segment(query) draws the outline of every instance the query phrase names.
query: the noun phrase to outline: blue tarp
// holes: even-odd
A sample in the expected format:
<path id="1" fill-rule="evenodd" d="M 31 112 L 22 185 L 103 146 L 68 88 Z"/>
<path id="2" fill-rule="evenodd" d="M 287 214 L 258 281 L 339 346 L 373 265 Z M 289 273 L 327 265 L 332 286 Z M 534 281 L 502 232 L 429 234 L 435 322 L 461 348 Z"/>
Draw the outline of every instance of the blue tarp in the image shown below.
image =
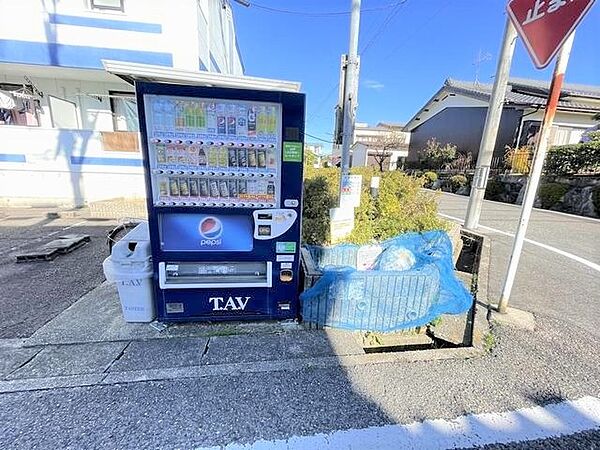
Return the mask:
<path id="1" fill-rule="evenodd" d="M 361 247 L 357 245 L 346 244 L 329 247 L 307 246 L 316 265 L 322 272 L 322 276 L 316 284 L 301 294 L 303 320 L 317 325 L 356 330 L 388 332 L 425 325 L 442 314 L 461 314 L 469 310 L 473 303 L 473 297 L 454 273 L 452 258 L 452 244 L 447 234 L 441 230 L 421 233 L 407 233 L 381 243 L 382 252 L 372 270 L 357 270 L 357 260 Z M 407 254 L 407 250 L 414 255 L 414 265 L 406 270 L 382 270 L 383 261 L 388 262 L 397 255 Z"/>

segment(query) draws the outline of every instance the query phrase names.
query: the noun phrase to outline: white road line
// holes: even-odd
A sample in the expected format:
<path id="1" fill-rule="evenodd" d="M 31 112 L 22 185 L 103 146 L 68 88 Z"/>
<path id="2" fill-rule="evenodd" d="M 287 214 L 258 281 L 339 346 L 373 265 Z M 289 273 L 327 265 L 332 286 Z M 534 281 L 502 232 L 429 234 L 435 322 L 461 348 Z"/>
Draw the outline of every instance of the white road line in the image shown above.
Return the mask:
<path id="1" fill-rule="evenodd" d="M 600 265 L 573 254 L 540 242 L 525 238 L 525 242 L 555 253 L 580 263 L 596 271 L 600 272 Z M 514 234 L 501 230 L 479 224 L 478 227 L 482 229 L 490 231 L 510 237 L 515 238 Z M 458 222 L 462 224 L 465 222 L 462 219 L 449 215 L 438 212 L 438 215 Z"/>
<path id="2" fill-rule="evenodd" d="M 586 216 L 582 216 L 574 214 L 564 212 L 545 209 L 539 208 L 534 208 L 534 212 L 545 214 L 545 213 L 557 215 L 574 220 L 582 220 L 600 224 L 600 219 Z M 484 203 L 495 205 L 501 205 L 514 208 L 521 209 L 521 205 L 503 202 L 489 200 L 485 199 Z M 440 194 L 458 197 L 468 202 L 469 197 L 453 193 L 440 191 L 439 190 Z"/>
<path id="3" fill-rule="evenodd" d="M 331 433 L 308 436 L 295 436 L 287 440 L 259 441 L 252 444 L 230 444 L 224 447 L 210 447 L 211 450 L 335 450 L 384 450 L 417 449 L 431 450 L 481 446 L 489 444 L 519 442 L 564 436 L 589 430 L 600 429 L 600 400 L 594 397 L 584 397 L 574 401 L 569 400 L 543 407 L 539 406 L 501 413 L 489 413 L 466 415 L 450 420 L 427 420 L 404 425 L 392 425 L 362 429 L 339 430 Z"/>

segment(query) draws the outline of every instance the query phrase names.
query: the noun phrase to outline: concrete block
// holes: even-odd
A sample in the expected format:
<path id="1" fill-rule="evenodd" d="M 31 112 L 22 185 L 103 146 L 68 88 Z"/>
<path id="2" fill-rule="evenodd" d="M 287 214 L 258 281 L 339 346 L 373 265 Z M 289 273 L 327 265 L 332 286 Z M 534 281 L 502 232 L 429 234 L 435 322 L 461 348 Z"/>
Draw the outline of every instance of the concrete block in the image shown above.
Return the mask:
<path id="1" fill-rule="evenodd" d="M 113 343 L 103 343 L 51 346 L 46 347 L 24 366 L 10 374 L 6 379 L 41 378 L 87 374 L 104 372 L 123 350 L 127 344 L 126 342 L 115 342 Z"/>
<path id="2" fill-rule="evenodd" d="M 154 339 L 142 341 L 134 341 L 129 344 L 119 359 L 113 363 L 109 369 L 110 372 L 120 372 L 125 371 L 179 367 L 200 365 L 203 354 L 206 348 L 208 338 L 169 338 L 165 339 Z"/>
<path id="3" fill-rule="evenodd" d="M 3 378 L 22 365 L 23 365 L 42 349 L 38 348 L 18 348 L 0 347 L 0 378 Z"/>
<path id="4" fill-rule="evenodd" d="M 321 331 L 298 331 L 292 332 L 275 334 L 218 336 L 211 338 L 208 347 L 208 351 L 203 361 L 204 364 L 227 364 L 249 362 L 304 358 L 334 355 L 335 351 L 325 333 Z"/>
<path id="5" fill-rule="evenodd" d="M 533 314 L 529 312 L 514 308 L 508 308 L 506 313 L 502 314 L 496 311 L 496 305 L 493 305 L 494 309 L 492 316 L 492 320 L 501 324 L 515 328 L 530 331 L 535 331 L 535 318 Z"/>

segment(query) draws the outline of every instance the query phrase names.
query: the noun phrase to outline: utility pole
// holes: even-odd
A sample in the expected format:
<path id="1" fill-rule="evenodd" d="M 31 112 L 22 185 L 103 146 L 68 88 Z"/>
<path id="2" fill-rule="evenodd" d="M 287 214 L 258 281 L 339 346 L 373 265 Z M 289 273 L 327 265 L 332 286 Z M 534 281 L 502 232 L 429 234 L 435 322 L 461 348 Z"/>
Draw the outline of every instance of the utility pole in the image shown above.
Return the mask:
<path id="1" fill-rule="evenodd" d="M 513 248 L 498 308 L 499 313 L 506 313 L 510 296 L 514 282 L 532 209 L 539 183 L 548 147 L 551 130 L 559 99 L 562 88 L 564 76 L 573 44 L 575 31 L 567 39 L 563 45 L 558 56 L 553 75 L 539 139 L 534 155 L 532 166 L 527 184 L 517 231 L 515 237 Z"/>
<path id="2" fill-rule="evenodd" d="M 510 70 L 517 37 L 517 31 L 509 18 L 507 18 L 505 27 L 504 36 L 492 92 L 487 112 L 486 119 L 478 155 L 476 168 L 471 189 L 465 223 L 465 228 L 473 230 L 478 227 L 480 215 L 494 150 L 501 118 Z"/>
<path id="3" fill-rule="evenodd" d="M 350 163 L 350 148 L 352 144 L 354 131 L 356 109 L 357 105 L 358 69 L 359 62 L 358 57 L 358 46 L 360 15 L 361 0 L 352 0 L 349 45 L 349 50 L 344 80 L 345 87 L 344 89 L 342 139 L 341 162 L 341 172 L 339 192 L 339 201 L 341 202 L 342 195 L 341 194 L 345 176 L 349 175 Z"/>

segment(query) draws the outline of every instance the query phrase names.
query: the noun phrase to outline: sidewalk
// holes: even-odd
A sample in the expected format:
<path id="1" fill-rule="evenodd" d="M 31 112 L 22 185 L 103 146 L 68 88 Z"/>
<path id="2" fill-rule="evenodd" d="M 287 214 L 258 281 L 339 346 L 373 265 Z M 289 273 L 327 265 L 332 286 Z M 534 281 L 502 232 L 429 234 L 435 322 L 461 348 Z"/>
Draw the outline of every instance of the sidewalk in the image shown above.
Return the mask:
<path id="1" fill-rule="evenodd" d="M 289 438 L 434 419 L 451 419 L 462 415 L 505 411 L 589 396 L 600 397 L 599 356 L 595 343 L 579 330 L 540 316 L 535 332 L 495 325 L 491 351 L 477 354 L 460 354 L 464 349 L 443 350 L 446 359 L 423 360 L 412 353 L 361 354 L 349 337 L 323 332 L 295 330 L 206 337 L 147 338 L 138 340 L 24 347 L 25 342 L 4 343 L 0 351 L 3 370 L 0 399 L 0 437 L 4 448 L 195 448 Z"/>
<path id="2" fill-rule="evenodd" d="M 208 324 L 174 324 L 167 327 L 161 324 L 128 324 L 122 321 L 116 288 L 105 282 L 26 339 L 6 340 L 0 345 L 0 393 L 147 381 L 205 377 L 311 368 L 347 367 L 405 361 L 416 361 L 476 357 L 484 353 L 480 337 L 476 347 L 436 350 L 366 354 L 361 342 L 361 334 L 339 330 L 306 330 L 296 322 L 272 322 Z M 479 335 L 485 332 L 484 312 L 479 321 L 482 330 L 478 330 Z"/>

